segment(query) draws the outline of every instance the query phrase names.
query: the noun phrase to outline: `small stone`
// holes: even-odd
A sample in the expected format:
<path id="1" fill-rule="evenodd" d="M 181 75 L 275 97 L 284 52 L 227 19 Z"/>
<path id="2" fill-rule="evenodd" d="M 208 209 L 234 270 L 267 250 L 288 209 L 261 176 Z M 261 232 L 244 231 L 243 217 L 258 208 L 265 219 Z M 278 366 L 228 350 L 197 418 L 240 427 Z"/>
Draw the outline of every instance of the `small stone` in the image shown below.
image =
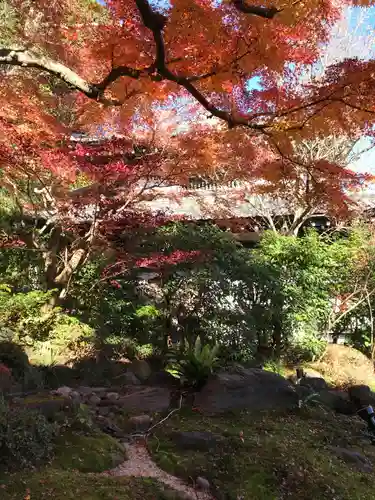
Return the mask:
<path id="1" fill-rule="evenodd" d="M 119 398 L 119 394 L 116 392 L 110 392 L 106 394 L 106 398 L 110 401 L 117 401 Z"/>
<path id="2" fill-rule="evenodd" d="M 80 398 L 81 397 L 79 392 L 75 391 L 71 391 L 70 396 L 72 399 L 79 400 Z"/>
<path id="3" fill-rule="evenodd" d="M 111 413 L 111 409 L 108 407 L 99 407 L 97 410 L 100 415 L 103 416 L 107 416 Z"/>
<path id="4" fill-rule="evenodd" d="M 202 490 L 207 491 L 210 489 L 210 484 L 208 480 L 206 478 L 199 476 L 196 480 L 197 487 Z"/>
<path id="5" fill-rule="evenodd" d="M 66 398 L 69 397 L 72 391 L 73 390 L 69 387 L 67 386 L 63 386 L 59 388 L 55 391 L 55 394 Z"/>
<path id="6" fill-rule="evenodd" d="M 145 414 L 142 415 L 134 416 L 129 419 L 129 424 L 137 430 L 147 430 L 150 426 L 152 419 L 149 415 Z"/>
<path id="7" fill-rule="evenodd" d="M 95 395 L 94 395 L 90 397 L 89 402 L 90 403 L 94 405 L 96 405 L 100 403 L 101 399 L 101 398 Z"/>

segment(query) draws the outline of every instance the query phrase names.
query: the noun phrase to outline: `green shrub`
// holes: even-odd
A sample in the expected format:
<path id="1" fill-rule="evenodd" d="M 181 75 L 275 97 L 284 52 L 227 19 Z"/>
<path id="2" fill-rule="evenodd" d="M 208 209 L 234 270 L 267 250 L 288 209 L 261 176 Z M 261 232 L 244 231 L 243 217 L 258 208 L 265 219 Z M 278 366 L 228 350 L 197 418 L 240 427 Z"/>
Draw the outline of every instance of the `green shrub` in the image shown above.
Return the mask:
<path id="1" fill-rule="evenodd" d="M 268 371 L 279 375 L 285 377 L 286 373 L 285 368 L 280 361 L 269 360 L 264 363 L 263 364 L 263 370 Z"/>
<path id="2" fill-rule="evenodd" d="M 0 465 L 7 469 L 24 467 L 36 464 L 50 457 L 53 450 L 53 442 L 55 435 L 55 426 L 49 423 L 44 416 L 39 413 L 26 408 L 16 407 L 11 408 L 4 400 L 0 400 Z"/>
<path id="3" fill-rule="evenodd" d="M 6 327 L 14 330 L 18 338 L 25 344 L 36 339 L 42 340 L 48 337 L 48 335 L 56 320 L 56 316 L 59 312 L 59 308 L 51 308 L 48 304 L 53 294 L 52 290 L 46 293 L 38 290 L 32 291 L 25 293 L 12 293 L 8 287 L 3 287 L 0 291 L 0 322 Z"/>
<path id="4" fill-rule="evenodd" d="M 93 329 L 89 326 L 78 319 L 67 315 L 59 313 L 56 317 L 53 326 L 52 324 L 47 338 L 42 341 L 35 340 L 30 342 L 29 355 L 33 363 L 41 365 L 52 365 L 56 363 L 63 363 L 72 360 L 81 356 L 93 341 Z"/>
<path id="5" fill-rule="evenodd" d="M 200 337 L 198 336 L 194 344 L 189 344 L 186 340 L 184 350 L 180 351 L 174 350 L 170 355 L 170 360 L 165 370 L 173 376 L 180 379 L 181 383 L 195 388 L 200 389 L 205 383 L 210 375 L 218 365 L 218 358 L 219 346 L 217 343 L 212 347 L 207 344 L 202 346 Z"/>
<path id="6" fill-rule="evenodd" d="M 327 345 L 327 342 L 319 337 L 315 331 L 303 325 L 305 327 L 295 331 L 288 346 L 286 362 L 293 364 L 297 363 L 314 361 L 322 355 Z"/>

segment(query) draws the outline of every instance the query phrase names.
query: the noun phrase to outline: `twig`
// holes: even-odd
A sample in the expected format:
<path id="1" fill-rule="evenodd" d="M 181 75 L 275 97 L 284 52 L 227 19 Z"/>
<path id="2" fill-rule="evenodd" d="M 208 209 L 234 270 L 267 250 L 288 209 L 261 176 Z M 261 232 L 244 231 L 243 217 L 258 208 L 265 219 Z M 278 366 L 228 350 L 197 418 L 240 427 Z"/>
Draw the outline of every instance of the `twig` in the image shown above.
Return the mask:
<path id="1" fill-rule="evenodd" d="M 181 393 L 180 399 L 179 406 L 171 411 L 167 416 L 158 422 L 148 429 L 146 435 L 149 435 L 152 430 L 156 427 L 161 424 L 169 418 L 171 417 L 171 415 L 180 410 L 182 406 L 183 395 Z"/>

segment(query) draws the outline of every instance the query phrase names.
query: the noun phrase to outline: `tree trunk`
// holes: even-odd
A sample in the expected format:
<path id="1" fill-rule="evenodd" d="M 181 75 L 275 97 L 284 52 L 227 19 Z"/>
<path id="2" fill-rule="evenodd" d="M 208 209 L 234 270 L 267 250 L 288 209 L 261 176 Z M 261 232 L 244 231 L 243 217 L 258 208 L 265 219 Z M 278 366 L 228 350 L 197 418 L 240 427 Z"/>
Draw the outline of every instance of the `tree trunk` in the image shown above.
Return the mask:
<path id="1" fill-rule="evenodd" d="M 280 319 L 280 315 L 276 313 L 273 318 L 273 331 L 272 338 L 273 340 L 274 354 L 277 360 L 279 360 L 281 355 L 282 341 L 282 324 Z"/>

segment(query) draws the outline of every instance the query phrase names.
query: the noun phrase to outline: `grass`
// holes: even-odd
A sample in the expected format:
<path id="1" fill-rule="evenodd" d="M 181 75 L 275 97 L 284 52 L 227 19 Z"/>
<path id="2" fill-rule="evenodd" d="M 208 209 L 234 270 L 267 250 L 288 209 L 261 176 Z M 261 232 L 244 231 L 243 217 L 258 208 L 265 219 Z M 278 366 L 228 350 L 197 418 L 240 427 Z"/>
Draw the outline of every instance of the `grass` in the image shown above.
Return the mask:
<path id="1" fill-rule="evenodd" d="M 365 500 L 373 498 L 375 487 L 375 476 L 362 473 L 343 462 L 329 450 L 327 446 L 339 446 L 356 450 L 368 457 L 375 465 L 375 447 L 370 444 L 362 444 L 359 436 L 365 427 L 359 419 L 340 416 L 321 410 L 301 410 L 295 414 L 280 414 L 272 413 L 255 415 L 248 413 L 234 414 L 211 418 L 192 413 L 176 415 L 166 422 L 164 429 L 159 429 L 156 437 L 151 443 L 151 450 L 155 460 L 161 468 L 190 481 L 200 475 L 208 479 L 218 500 L 235 500 L 240 497 L 246 500 L 277 500 L 284 498 L 307 500 L 314 498 L 344 500 Z M 223 442 L 207 452 L 179 449 L 170 434 L 179 430 L 208 430 L 220 434 L 226 438 Z M 243 443 L 239 433 L 243 433 Z"/>

